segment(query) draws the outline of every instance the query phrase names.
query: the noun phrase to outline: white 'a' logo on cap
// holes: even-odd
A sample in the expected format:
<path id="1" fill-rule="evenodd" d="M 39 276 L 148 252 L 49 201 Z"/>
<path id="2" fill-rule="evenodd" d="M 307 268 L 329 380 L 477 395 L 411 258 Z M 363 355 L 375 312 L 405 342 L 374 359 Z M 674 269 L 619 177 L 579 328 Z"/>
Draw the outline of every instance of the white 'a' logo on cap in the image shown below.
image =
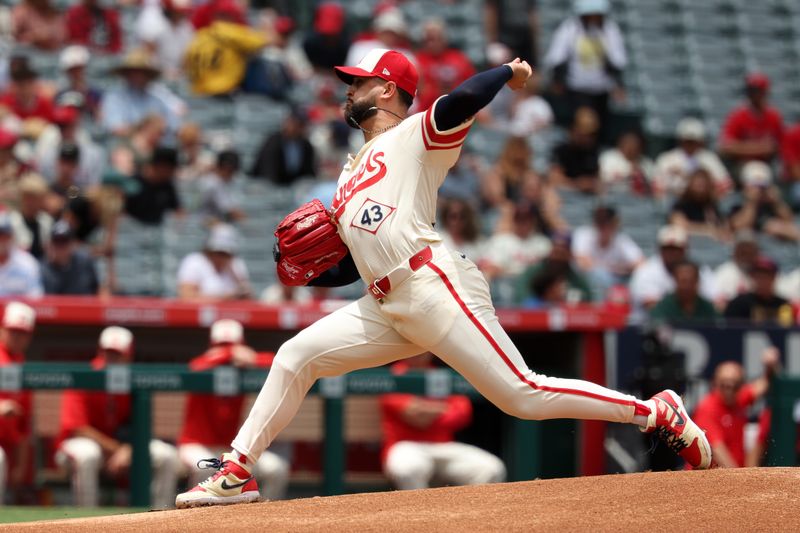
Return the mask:
<path id="1" fill-rule="evenodd" d="M 387 68 L 383 68 L 382 73 L 384 75 L 389 76 L 391 75 Z"/>

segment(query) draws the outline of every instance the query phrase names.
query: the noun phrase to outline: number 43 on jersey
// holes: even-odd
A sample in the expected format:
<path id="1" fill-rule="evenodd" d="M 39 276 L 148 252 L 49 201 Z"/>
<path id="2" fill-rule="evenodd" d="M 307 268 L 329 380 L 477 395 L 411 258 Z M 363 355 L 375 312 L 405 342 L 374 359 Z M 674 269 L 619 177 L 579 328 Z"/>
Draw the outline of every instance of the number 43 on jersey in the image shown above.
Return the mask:
<path id="1" fill-rule="evenodd" d="M 395 208 L 375 201 L 368 198 L 356 212 L 351 222 L 351 227 L 355 227 L 374 234 L 376 233 L 382 223 L 397 209 Z"/>

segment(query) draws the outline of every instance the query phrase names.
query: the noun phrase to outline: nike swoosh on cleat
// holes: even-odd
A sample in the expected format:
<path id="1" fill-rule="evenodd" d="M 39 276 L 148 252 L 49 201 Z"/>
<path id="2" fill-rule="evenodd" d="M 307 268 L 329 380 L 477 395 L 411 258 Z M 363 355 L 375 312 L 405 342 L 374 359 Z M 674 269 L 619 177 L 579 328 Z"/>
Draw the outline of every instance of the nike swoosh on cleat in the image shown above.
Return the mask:
<path id="1" fill-rule="evenodd" d="M 237 484 L 229 485 L 227 484 L 227 480 L 224 479 L 221 484 L 222 489 L 227 490 L 238 488 L 242 487 L 243 486 L 253 479 L 253 476 L 250 476 L 250 477 L 243 481 Z"/>
<path id="2" fill-rule="evenodd" d="M 678 419 L 678 424 L 676 425 L 684 425 L 685 421 L 684 417 L 680 414 L 679 410 L 674 406 L 670 404 L 667 404 L 673 411 Z"/>

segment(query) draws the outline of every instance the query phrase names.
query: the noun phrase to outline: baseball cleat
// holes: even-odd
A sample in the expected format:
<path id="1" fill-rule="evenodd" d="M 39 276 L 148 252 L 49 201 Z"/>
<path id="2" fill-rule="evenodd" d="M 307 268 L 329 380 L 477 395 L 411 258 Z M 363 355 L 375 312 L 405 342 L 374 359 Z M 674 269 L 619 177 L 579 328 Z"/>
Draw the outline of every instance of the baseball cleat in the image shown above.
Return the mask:
<path id="1" fill-rule="evenodd" d="M 680 397 L 674 391 L 667 389 L 657 394 L 651 398 L 655 406 L 655 411 L 649 415 L 647 427 L 642 429 L 642 431 L 655 434 L 672 450 L 679 455 L 695 469 L 706 469 L 710 467 L 712 459 L 712 451 L 704 432 L 689 416 Z"/>
<path id="2" fill-rule="evenodd" d="M 213 468 L 217 470 L 213 475 L 190 490 L 180 494 L 176 498 L 176 508 L 186 508 L 215 505 L 225 505 L 241 503 L 250 503 L 260 501 L 260 496 L 256 480 L 245 465 L 238 461 L 233 454 L 224 453 L 219 460 L 215 458 L 198 461 L 198 468 Z"/>

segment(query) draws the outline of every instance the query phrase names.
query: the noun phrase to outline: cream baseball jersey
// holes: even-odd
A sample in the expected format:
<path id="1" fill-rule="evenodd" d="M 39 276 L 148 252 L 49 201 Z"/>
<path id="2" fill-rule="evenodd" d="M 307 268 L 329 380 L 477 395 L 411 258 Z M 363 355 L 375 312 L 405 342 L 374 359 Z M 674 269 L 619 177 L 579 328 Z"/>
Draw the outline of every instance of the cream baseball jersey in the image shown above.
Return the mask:
<path id="1" fill-rule="evenodd" d="M 385 274 L 427 245 L 442 240 L 432 226 L 435 220 L 437 193 L 449 170 L 455 163 L 472 122 L 472 119 L 448 131 L 438 131 L 434 119 L 435 104 L 429 110 L 407 117 L 400 124 L 366 143 L 355 157 L 349 156 L 338 181 L 338 187 L 330 209 L 338 223 L 340 236 L 348 247 L 362 279 L 369 283 Z"/>

